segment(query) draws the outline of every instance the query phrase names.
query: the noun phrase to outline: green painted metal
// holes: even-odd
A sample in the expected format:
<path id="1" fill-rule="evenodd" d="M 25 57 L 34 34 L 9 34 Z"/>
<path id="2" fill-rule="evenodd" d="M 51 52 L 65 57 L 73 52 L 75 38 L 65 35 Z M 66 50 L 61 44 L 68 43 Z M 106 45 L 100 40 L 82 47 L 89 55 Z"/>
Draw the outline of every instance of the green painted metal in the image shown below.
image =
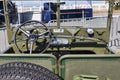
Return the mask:
<path id="1" fill-rule="evenodd" d="M 111 26 L 110 28 L 111 24 L 112 18 L 113 7 L 112 9 L 113 5 L 113 0 L 110 0 L 109 3 L 110 3 L 109 6 L 110 6 L 108 12 L 108 21 L 106 26 L 108 27 L 106 28 L 96 28 L 92 29 L 94 30 L 94 34 L 91 38 L 87 32 L 87 28 L 74 27 L 70 28 L 61 28 L 60 23 L 60 4 L 62 4 L 64 3 L 59 1 L 61 0 L 57 0 L 57 3 L 55 4 L 59 5 L 57 7 L 58 10 L 56 14 L 57 16 L 57 28 L 51 28 L 48 30 L 50 30 L 52 34 L 52 36 L 51 38 L 57 37 L 55 38 L 61 39 L 63 38 L 67 40 L 68 42 L 67 46 L 68 45 L 72 45 L 74 43 L 81 43 L 83 44 L 89 42 L 87 43 L 91 42 L 95 42 L 97 45 L 98 46 L 93 46 L 95 44 L 90 44 L 91 46 L 89 47 L 87 47 L 87 44 L 84 48 L 83 46 L 75 47 L 77 46 L 73 47 L 60 47 L 59 50 L 65 51 L 69 50 L 70 51 L 79 50 L 83 50 L 92 51 L 96 53 L 94 54 L 108 54 L 110 53 L 108 49 L 107 50 L 107 44 L 109 41 L 110 32 Z M 10 28 L 10 25 L 7 13 L 7 0 L 3 0 L 5 15 L 5 19 L 7 28 L 8 40 L 12 48 L 15 53 L 21 53 L 16 49 L 16 45 L 15 47 L 13 41 L 14 39 L 14 34 L 16 30 L 17 29 L 14 29 Z M 23 54 L 26 50 L 26 42 L 18 42 L 21 47 L 19 47 L 23 50 Z M 55 51 L 58 49 L 55 47 L 53 48 L 48 48 L 48 51 Z M 23 36 L 24 38 L 24 34 L 20 34 L 22 35 L 17 35 L 17 37 Z M 99 43 L 101 45 L 106 45 L 106 46 L 99 47 Z M 55 29 L 58 31 L 60 32 L 57 32 L 55 32 Z M 43 31 L 45 30 L 41 28 L 40 30 L 44 30 Z M 34 46 L 37 47 L 37 45 Z M 48 36 L 43 36 L 46 37 Z M 25 45 L 24 47 L 22 46 Z M 61 31 L 63 32 L 61 32 L 59 31 Z M 47 40 L 49 40 L 48 38 Z"/>
<path id="2" fill-rule="evenodd" d="M 49 41 L 51 37 L 53 39 L 58 39 L 62 41 L 66 41 L 67 43 L 67 45 L 66 46 L 58 47 L 49 47 L 46 52 L 46 53 L 42 54 L 38 54 L 41 52 L 39 52 L 35 54 L 26 54 L 24 53 L 26 50 L 26 41 L 22 42 L 18 42 L 19 46 L 21 46 L 20 49 L 22 49 L 23 53 L 21 53 L 20 53 L 16 47 L 13 42 L 13 36 L 16 30 L 14 27 L 14 29 L 10 28 L 10 25 L 7 12 L 7 0 L 3 0 L 5 14 L 5 18 L 7 30 L 8 38 L 10 44 L 10 48 L 8 50 L 7 49 L 5 54 L 0 54 L 0 64 L 4 64 L 10 62 L 29 62 L 41 65 L 56 73 L 56 74 L 59 73 L 59 77 L 60 76 L 65 80 L 109 80 L 119 80 L 119 76 L 120 72 L 119 68 L 120 66 L 120 55 L 110 55 L 111 53 L 107 47 L 107 42 L 108 44 L 109 40 L 111 25 L 113 9 L 112 7 L 113 7 L 114 0 L 109 0 L 109 7 L 110 5 L 108 12 L 108 19 L 107 23 L 106 28 L 94 28 L 94 34 L 91 38 L 87 32 L 87 30 L 86 28 L 76 27 L 61 27 L 60 24 L 60 0 L 58 0 L 57 7 L 58 10 L 56 14 L 57 16 L 57 27 L 55 28 L 48 28 L 52 34 L 49 39 L 48 36 L 41 36 L 46 40 Z M 57 59 L 56 58 L 56 57 L 51 54 L 55 52 L 58 56 L 61 55 L 62 51 L 66 54 L 68 52 L 75 52 L 79 55 L 71 54 L 73 55 L 65 55 Z M 16 38 L 24 37 L 25 36 L 22 32 L 22 34 L 17 34 L 17 36 Z M 40 31 L 44 33 L 45 29 L 46 28 L 42 28 L 38 31 Z M 26 28 L 28 29 L 24 29 L 25 31 L 29 30 L 33 30 L 30 28 Z M 85 54 L 86 51 L 87 53 L 87 55 L 82 55 L 80 54 Z M 42 37 L 40 41 L 44 40 Z M 50 52 L 49 55 L 47 52 Z M 34 29 L 33 32 L 35 32 Z M 37 45 L 34 46 L 37 47 Z M 36 51 L 36 49 L 33 50 Z M 93 54 L 94 52 L 94 56 Z"/>
<path id="3" fill-rule="evenodd" d="M 86 80 L 110 80 L 108 79 L 113 80 L 117 80 L 119 79 L 119 75 L 118 75 L 120 72 L 120 70 L 117 69 L 120 67 L 120 55 L 64 55 L 66 56 L 62 56 L 59 60 L 58 62 L 59 66 L 59 75 L 62 76 L 63 79 L 66 80 L 78 80 L 79 77 L 79 80 L 84 80 L 84 79 Z M 83 79 L 81 79 L 83 76 L 81 75 L 85 75 L 87 76 Z M 96 79 L 89 79 L 91 78 L 89 77 L 93 78 L 93 77 L 95 78 L 96 75 Z M 98 78 L 100 79 L 97 79 Z"/>
<path id="4" fill-rule="evenodd" d="M 114 6 L 114 0 L 109 0 L 109 5 L 108 14 L 107 27 L 107 35 L 105 36 L 111 36 L 110 35 L 111 25 L 113 12 Z M 109 41 L 109 37 L 108 37 L 108 41 Z"/>
<path id="5" fill-rule="evenodd" d="M 5 21 L 5 25 L 7 28 L 7 33 L 8 37 L 7 35 L 8 39 L 9 44 L 10 44 L 13 38 L 13 35 L 14 33 L 12 28 L 10 28 L 10 24 L 9 20 L 8 11 L 7 0 L 3 0 L 4 12 Z"/>

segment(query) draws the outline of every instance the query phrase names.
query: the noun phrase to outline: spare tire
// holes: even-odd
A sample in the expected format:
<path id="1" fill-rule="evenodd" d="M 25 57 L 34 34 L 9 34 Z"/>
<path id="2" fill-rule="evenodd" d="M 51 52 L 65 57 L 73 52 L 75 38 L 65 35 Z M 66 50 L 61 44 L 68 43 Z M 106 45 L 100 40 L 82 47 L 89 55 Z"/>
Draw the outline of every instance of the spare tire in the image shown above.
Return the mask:
<path id="1" fill-rule="evenodd" d="M 13 62 L 9 63 L 0 65 L 0 80 L 62 80 L 59 76 L 54 73 L 46 68 L 43 67 L 39 65 L 34 64 L 25 62 Z"/>

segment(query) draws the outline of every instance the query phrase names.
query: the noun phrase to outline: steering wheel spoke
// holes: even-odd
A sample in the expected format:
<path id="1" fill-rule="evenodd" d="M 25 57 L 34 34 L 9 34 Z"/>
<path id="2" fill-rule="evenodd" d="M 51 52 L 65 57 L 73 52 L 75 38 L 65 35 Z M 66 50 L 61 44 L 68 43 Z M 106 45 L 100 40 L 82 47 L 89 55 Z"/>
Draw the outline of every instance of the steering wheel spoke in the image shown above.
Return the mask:
<path id="1" fill-rule="evenodd" d="M 32 54 L 33 49 L 34 41 L 31 41 L 30 44 L 30 54 Z"/>
<path id="2" fill-rule="evenodd" d="M 15 41 L 17 42 L 22 42 L 28 40 L 27 36 L 26 38 L 20 38 Z"/>
<path id="3" fill-rule="evenodd" d="M 38 36 L 40 36 L 44 35 L 48 33 L 48 35 L 50 31 L 48 30 L 42 33 L 38 34 Z"/>
<path id="4" fill-rule="evenodd" d="M 25 31 L 21 28 L 18 29 L 26 35 L 26 36 L 30 36 L 30 34 Z"/>

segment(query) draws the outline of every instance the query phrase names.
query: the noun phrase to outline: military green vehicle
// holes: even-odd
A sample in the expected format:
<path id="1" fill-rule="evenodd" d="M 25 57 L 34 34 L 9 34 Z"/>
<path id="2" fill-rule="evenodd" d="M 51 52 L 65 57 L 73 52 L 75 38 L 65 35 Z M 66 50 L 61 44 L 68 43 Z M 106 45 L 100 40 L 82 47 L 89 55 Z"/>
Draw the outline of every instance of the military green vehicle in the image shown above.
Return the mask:
<path id="1" fill-rule="evenodd" d="M 51 22 L 53 23 L 45 23 L 35 20 L 29 20 L 22 23 L 16 27 L 12 27 L 13 25 L 9 23 L 9 17 L 7 13 L 8 9 L 6 3 L 7 5 L 7 0 L 3 0 L 4 8 L 4 13 L 6 24 L 5 24 L 7 31 L 8 37 L 8 41 L 10 45 L 10 47 L 3 52 L 5 53 L 0 54 L 0 80 L 119 80 L 120 78 L 119 73 L 120 75 L 120 56 L 112 52 L 108 47 L 112 18 L 113 6 L 114 0 L 112 0 L 106 1 L 109 3 L 108 16 L 109 17 L 105 18 L 106 22 L 105 21 L 106 25 L 107 26 L 103 27 L 101 22 L 97 27 L 94 27 L 94 19 L 98 24 L 100 23 L 97 21 L 101 21 L 105 19 L 101 18 L 100 18 L 96 21 L 96 17 L 80 20 L 78 19 L 77 21 L 85 23 L 84 20 L 89 21 L 87 22 L 92 21 L 91 26 L 81 25 L 76 26 L 74 22 L 72 24 L 62 25 L 64 20 L 66 23 L 67 19 L 63 20 L 61 19 L 60 14 L 60 5 L 64 5 L 67 1 L 63 2 L 60 2 L 60 0 L 57 0 L 57 1 L 53 3 L 57 8 L 56 14 L 57 20 L 52 20 Z M 53 24 L 54 22 L 56 26 L 50 25 L 48 24 Z M 84 11 L 80 14 L 84 15 Z M 70 19 L 69 22 L 72 22 Z"/>

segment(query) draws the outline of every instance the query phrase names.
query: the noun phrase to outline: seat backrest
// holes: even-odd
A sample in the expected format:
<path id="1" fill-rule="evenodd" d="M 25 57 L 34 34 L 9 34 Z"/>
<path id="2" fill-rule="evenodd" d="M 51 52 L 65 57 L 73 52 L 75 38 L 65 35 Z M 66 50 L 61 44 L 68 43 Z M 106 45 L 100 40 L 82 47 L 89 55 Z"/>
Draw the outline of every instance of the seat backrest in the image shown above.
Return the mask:
<path id="1" fill-rule="evenodd" d="M 119 73 L 120 75 L 120 55 L 66 55 L 62 57 L 61 57 L 59 61 L 59 75 L 63 77 L 61 78 L 64 78 L 64 80 L 119 80 L 120 78 Z"/>

